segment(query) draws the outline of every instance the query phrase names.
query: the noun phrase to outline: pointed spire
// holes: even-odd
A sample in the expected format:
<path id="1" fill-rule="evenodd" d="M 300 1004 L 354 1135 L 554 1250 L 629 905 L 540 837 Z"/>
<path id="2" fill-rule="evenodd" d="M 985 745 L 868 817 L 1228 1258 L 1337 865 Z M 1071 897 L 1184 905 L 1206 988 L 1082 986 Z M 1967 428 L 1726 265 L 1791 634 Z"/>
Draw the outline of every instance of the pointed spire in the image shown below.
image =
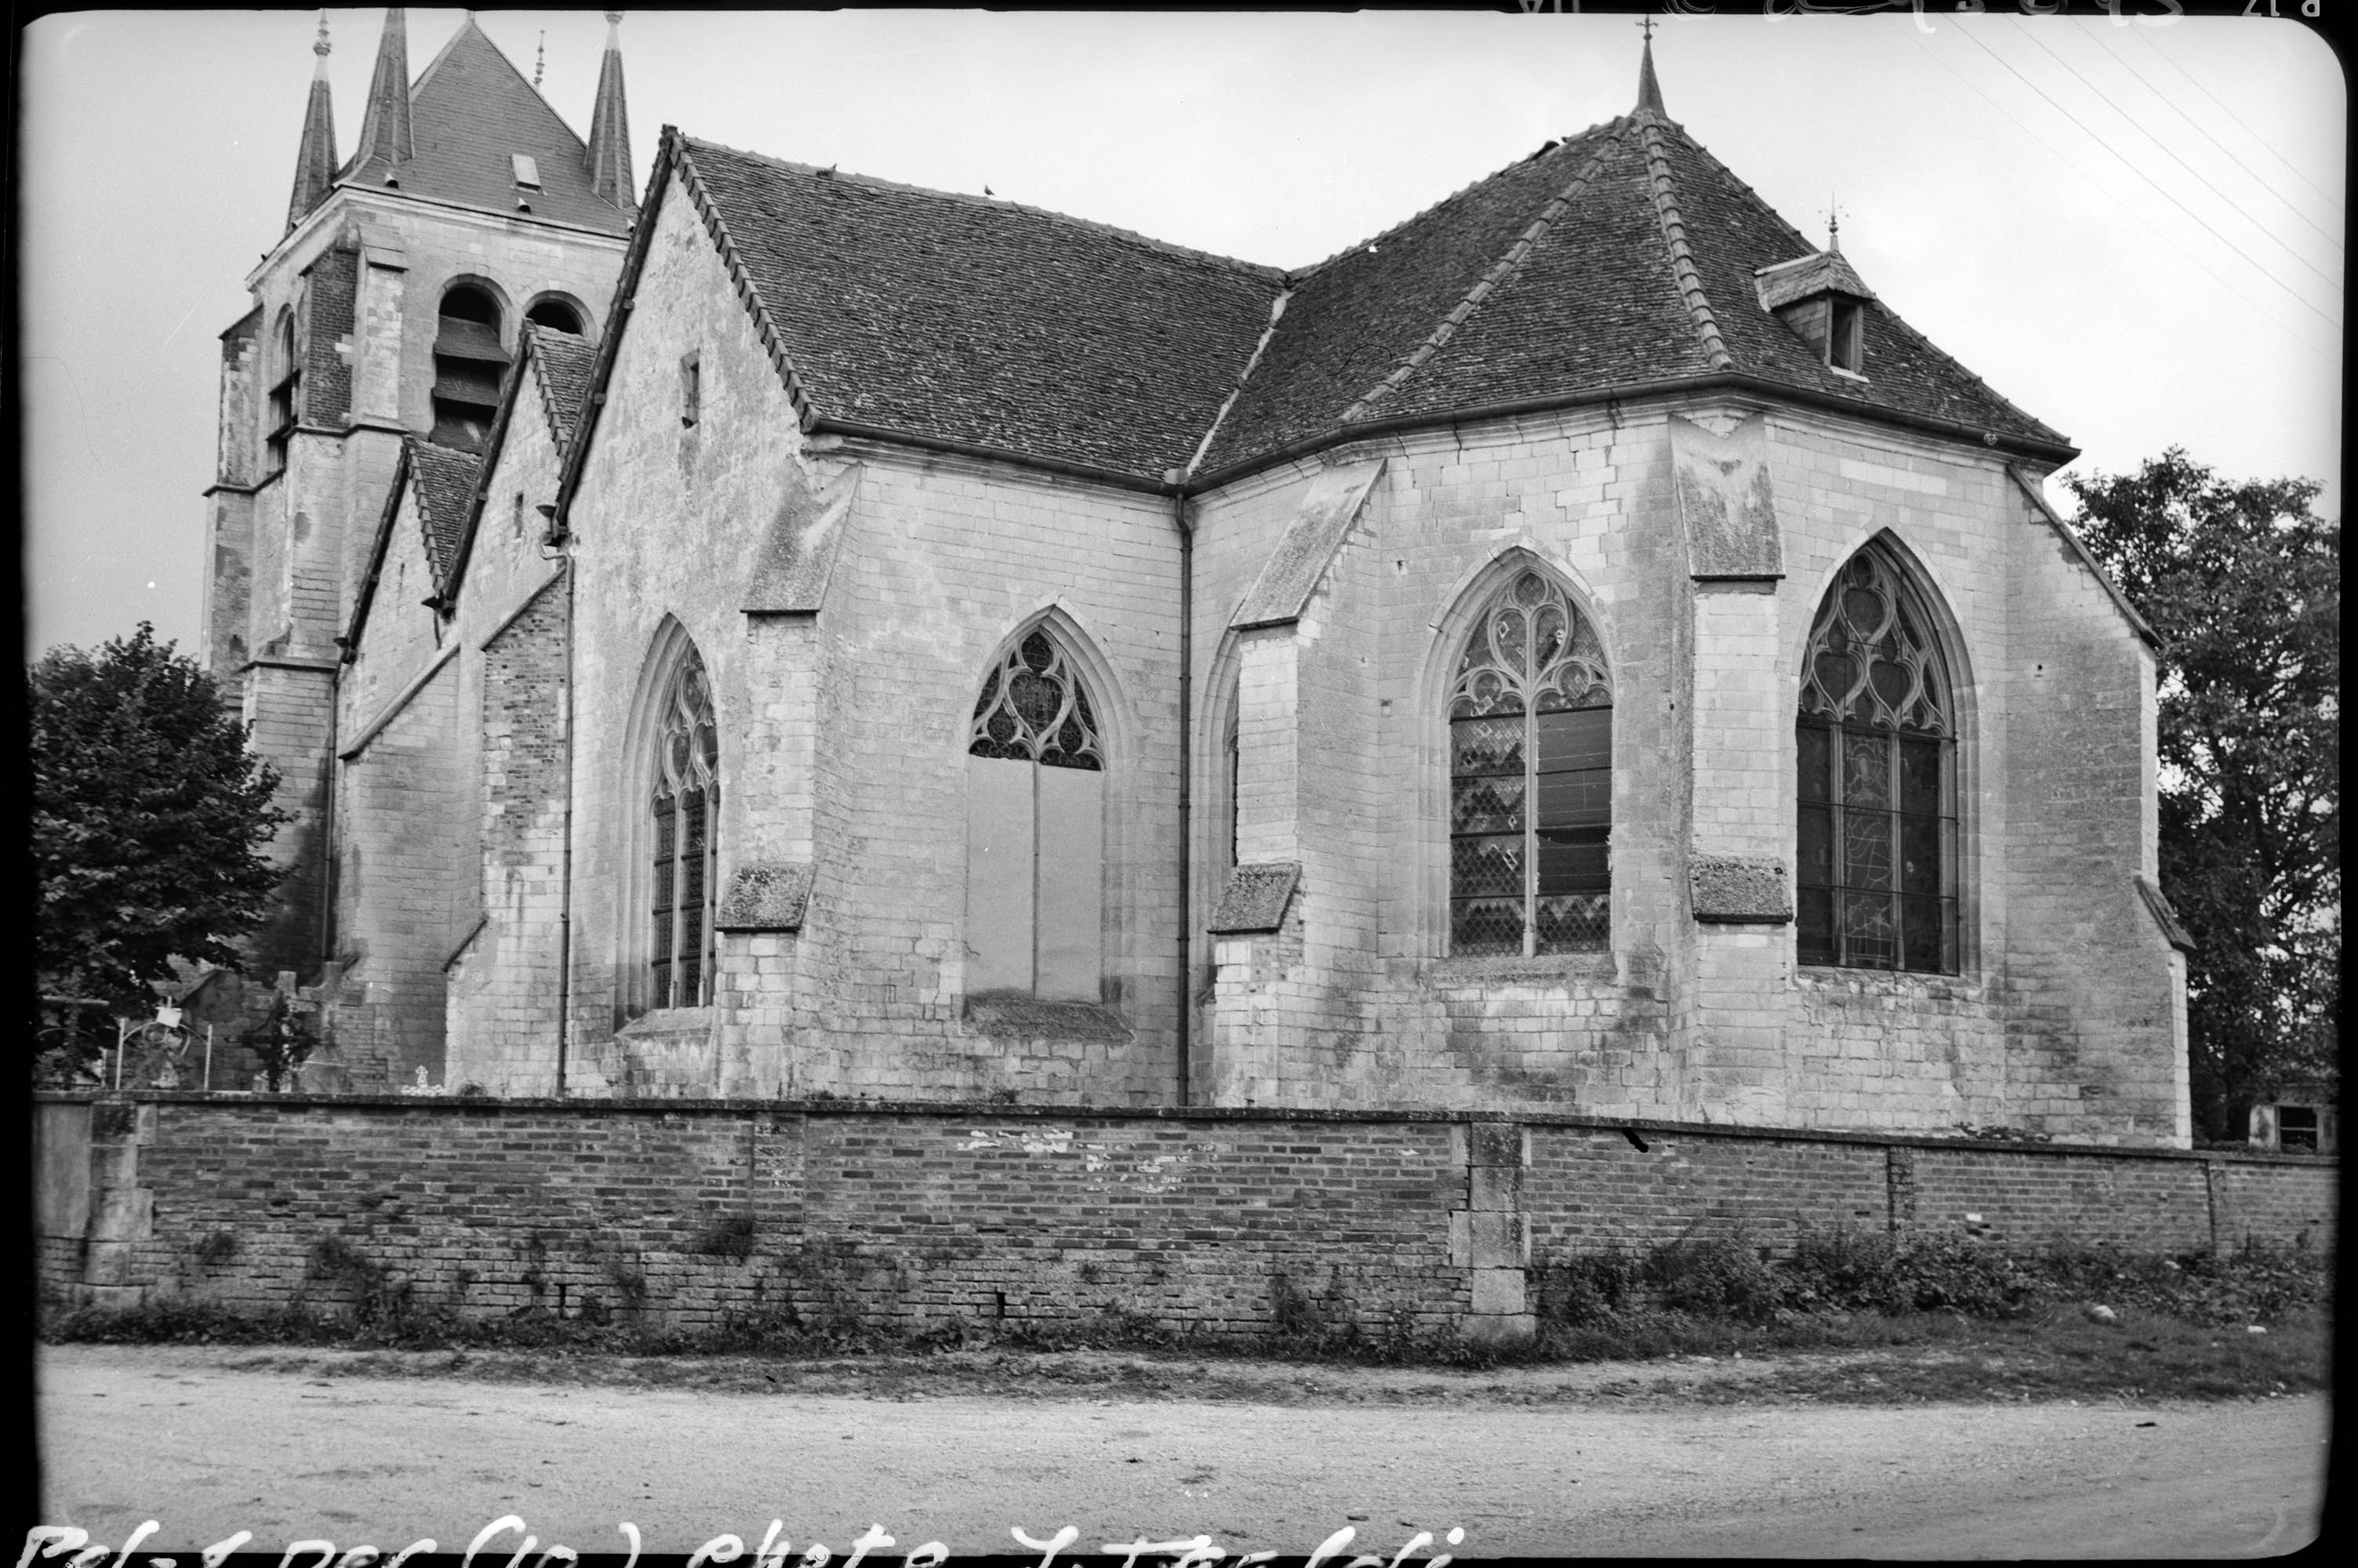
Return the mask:
<path id="1" fill-rule="evenodd" d="M 621 11 L 605 12 L 609 32 L 600 76 L 587 151 L 592 193 L 626 211 L 635 209 L 619 36 Z"/>
<path id="2" fill-rule="evenodd" d="M 1652 17 L 1644 18 L 1645 40 L 1642 50 L 1637 111 L 1650 112 L 1668 119 L 1651 54 L 1650 40 Z"/>
<path id="3" fill-rule="evenodd" d="M 356 164 L 379 160 L 395 167 L 414 157 L 405 8 L 394 7 L 387 11 L 361 135 Z"/>
<path id="4" fill-rule="evenodd" d="M 290 230 L 324 197 L 333 184 L 338 166 L 327 61 L 330 50 L 326 13 L 323 9 L 314 47 L 316 64 L 308 103 L 287 222 Z"/>

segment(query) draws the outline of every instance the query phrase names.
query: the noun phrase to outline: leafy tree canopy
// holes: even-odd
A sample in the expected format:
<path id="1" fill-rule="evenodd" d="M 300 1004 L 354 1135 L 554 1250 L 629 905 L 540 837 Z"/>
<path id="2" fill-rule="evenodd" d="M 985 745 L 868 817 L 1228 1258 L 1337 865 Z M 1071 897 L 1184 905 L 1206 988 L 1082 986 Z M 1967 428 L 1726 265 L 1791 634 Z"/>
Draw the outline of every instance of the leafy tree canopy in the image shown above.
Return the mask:
<path id="1" fill-rule="evenodd" d="M 171 979 L 171 957 L 236 968 L 235 940 L 260 921 L 280 873 L 261 853 L 286 816 L 270 804 L 277 775 L 248 752 L 244 727 L 225 708 L 216 685 L 196 662 L 158 643 L 145 622 L 129 640 L 117 638 L 91 652 L 65 645 L 49 651 L 29 672 L 37 969 L 44 990 L 107 1000 L 125 1011 L 143 1011 L 155 1002 L 150 982 Z"/>
<path id="2" fill-rule="evenodd" d="M 2320 485 L 2299 478 L 2233 484 L 2173 447 L 2132 474 L 2071 479 L 2085 538 L 2161 639 L 2158 704 L 2161 886 L 2199 946 L 2188 967 L 2190 1065 L 2198 1132 L 2214 1140 L 2240 1138 L 2239 1108 L 2309 1084 L 2334 1082 L 2338 1044 L 2341 878 L 2338 844 L 2339 527 L 2311 511 Z"/>

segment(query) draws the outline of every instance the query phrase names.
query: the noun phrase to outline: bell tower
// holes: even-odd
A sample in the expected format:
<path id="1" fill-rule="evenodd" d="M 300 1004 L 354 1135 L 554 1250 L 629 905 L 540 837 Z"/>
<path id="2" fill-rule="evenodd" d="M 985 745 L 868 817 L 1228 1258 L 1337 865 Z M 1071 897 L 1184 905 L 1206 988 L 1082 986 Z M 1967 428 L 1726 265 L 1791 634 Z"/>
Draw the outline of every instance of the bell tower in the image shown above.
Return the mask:
<path id="1" fill-rule="evenodd" d="M 251 726 L 254 747 L 281 775 L 276 804 L 291 814 L 272 851 L 287 871 L 271 918 L 250 941 L 255 968 L 312 977 L 334 950 L 329 870 L 338 773 L 337 699 L 345 632 L 405 437 L 464 449 L 481 447 L 525 319 L 596 339 L 601 331 L 634 216 L 616 12 L 611 14 L 588 141 L 575 133 L 480 27 L 472 11 L 413 81 L 405 10 L 386 12 L 357 146 L 340 165 L 327 68 L 330 42 L 322 13 L 286 228 L 245 280 L 253 308 L 222 334 L 217 478 L 205 493 L 209 556 L 200 642 L 214 676 Z"/>

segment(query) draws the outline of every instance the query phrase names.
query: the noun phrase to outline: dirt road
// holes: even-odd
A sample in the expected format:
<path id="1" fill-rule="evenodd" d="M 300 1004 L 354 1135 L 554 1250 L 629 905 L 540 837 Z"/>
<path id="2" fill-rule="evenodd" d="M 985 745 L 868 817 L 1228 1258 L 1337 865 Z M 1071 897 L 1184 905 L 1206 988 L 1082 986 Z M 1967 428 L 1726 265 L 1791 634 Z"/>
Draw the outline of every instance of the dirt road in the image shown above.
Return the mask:
<path id="1" fill-rule="evenodd" d="M 1420 1532 L 1466 1531 L 1456 1553 L 2002 1557 L 2277 1555 L 2314 1539 L 2324 1493 L 2330 1409 L 2318 1396 L 2212 1405 L 1843 1406 L 1703 1403 L 1673 1394 L 1630 1399 L 1627 1366 L 1475 1373 L 1159 1363 L 1153 1398 L 1117 1391 L 1135 1358 L 1110 1357 L 1098 1390 L 1069 1375 L 1043 1390 L 1002 1371 L 997 1391 L 935 1391 L 958 1380 L 763 1371 L 756 1362 L 696 1388 L 696 1368 L 611 1369 L 577 1382 L 526 1379 L 484 1357 L 457 1374 L 415 1375 L 450 1357 L 70 1345 L 38 1353 L 45 1522 L 77 1525 L 116 1547 L 145 1519 L 162 1524 L 141 1550 L 200 1547 L 248 1530 L 257 1552 L 307 1538 L 395 1550 L 425 1536 L 460 1552 L 496 1518 L 519 1515 L 539 1545 L 618 1552 L 628 1520 L 651 1552 L 689 1552 L 724 1531 L 757 1546 L 773 1519 L 797 1556 L 816 1541 L 840 1556 L 873 1523 L 895 1541 L 871 1558 L 892 1561 L 930 1541 L 958 1553 L 1013 1552 L 1011 1526 L 1043 1541 L 1076 1525 L 1074 1551 L 1205 1535 L 1225 1552 L 1307 1552 L 1348 1525 L 1354 1551 L 1392 1558 Z M 490 1542 L 502 1563 L 524 1542 L 512 1531 Z M 1696 1375 L 1744 1377 L 1743 1362 Z"/>

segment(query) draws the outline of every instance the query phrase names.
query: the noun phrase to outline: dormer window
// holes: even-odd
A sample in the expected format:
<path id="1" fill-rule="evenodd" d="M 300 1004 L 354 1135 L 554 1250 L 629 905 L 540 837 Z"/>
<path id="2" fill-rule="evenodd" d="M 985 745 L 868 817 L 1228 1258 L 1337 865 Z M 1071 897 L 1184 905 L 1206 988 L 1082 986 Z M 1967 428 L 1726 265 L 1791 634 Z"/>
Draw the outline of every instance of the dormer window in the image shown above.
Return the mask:
<path id="1" fill-rule="evenodd" d="M 535 157 L 527 155 L 512 154 L 512 163 L 515 186 L 525 189 L 535 190 L 542 189 Z"/>
<path id="2" fill-rule="evenodd" d="M 1830 300 L 1829 331 L 1826 345 L 1826 362 L 1834 369 L 1855 374 L 1862 373 L 1861 344 L 1863 308 L 1857 301 L 1835 297 Z"/>
<path id="3" fill-rule="evenodd" d="M 1827 251 L 1758 270 L 1755 275 L 1759 302 L 1806 343 L 1823 363 L 1841 376 L 1866 376 L 1864 344 L 1865 306 L 1875 297 L 1838 251 Z"/>

